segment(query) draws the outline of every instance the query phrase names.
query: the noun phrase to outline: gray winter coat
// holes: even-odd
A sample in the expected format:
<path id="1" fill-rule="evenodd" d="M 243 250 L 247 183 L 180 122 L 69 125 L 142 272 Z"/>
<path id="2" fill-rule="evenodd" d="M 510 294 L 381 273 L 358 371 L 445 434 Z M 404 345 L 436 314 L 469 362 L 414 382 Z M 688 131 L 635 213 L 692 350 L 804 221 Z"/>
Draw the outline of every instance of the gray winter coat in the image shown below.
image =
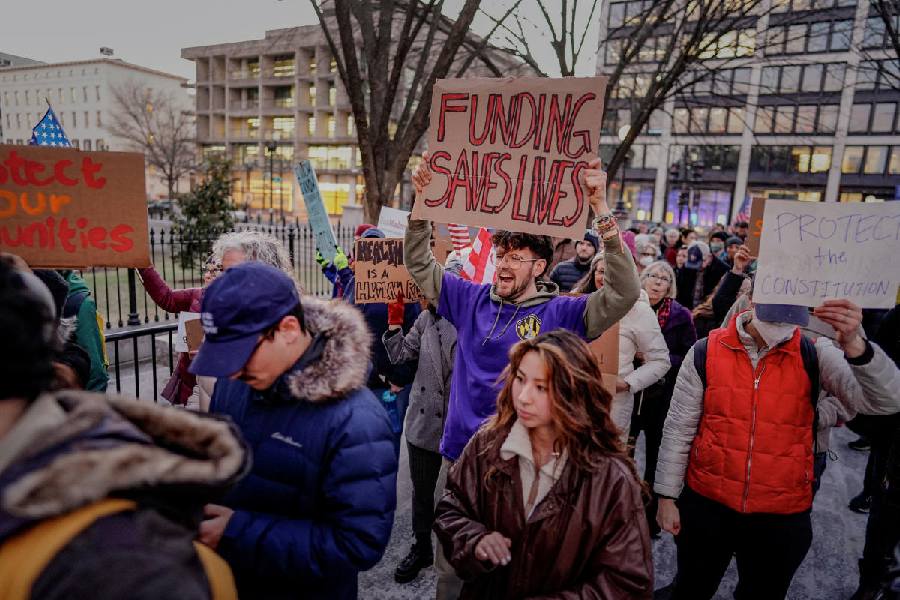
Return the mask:
<path id="1" fill-rule="evenodd" d="M 404 335 L 402 330 L 388 331 L 383 335 L 383 340 L 390 362 L 396 364 L 418 359 L 418 366 L 412 386 L 404 428 L 407 442 L 419 448 L 438 453 L 449 401 L 452 367 L 455 356 L 457 337 L 456 328 L 446 320 L 427 310 L 421 312 L 408 333 Z"/>
<path id="2" fill-rule="evenodd" d="M 857 412 L 876 415 L 890 414 L 900 411 L 900 370 L 879 346 L 870 343 L 873 353 L 870 360 L 863 364 L 849 364 L 841 349 L 829 340 L 821 339 L 816 345 L 822 389 L 842 404 L 842 410 L 851 414 Z M 670 407 L 664 427 L 653 491 L 664 496 L 677 498 L 682 490 L 692 443 L 697 433 L 703 411 L 704 387 L 694 364 L 694 348 L 685 357 L 678 374 Z M 749 317 L 747 313 L 738 317 L 738 332 L 754 367 L 766 352 L 757 350 L 755 343 L 742 328 Z M 824 408 L 820 406 L 820 418 Z"/>

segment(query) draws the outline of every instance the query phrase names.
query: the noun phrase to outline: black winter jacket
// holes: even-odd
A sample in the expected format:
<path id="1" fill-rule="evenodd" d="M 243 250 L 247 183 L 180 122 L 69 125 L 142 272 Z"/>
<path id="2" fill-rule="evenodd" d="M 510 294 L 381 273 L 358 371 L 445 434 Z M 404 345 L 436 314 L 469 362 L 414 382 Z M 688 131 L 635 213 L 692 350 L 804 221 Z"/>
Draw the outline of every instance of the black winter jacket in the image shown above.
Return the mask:
<path id="1" fill-rule="evenodd" d="M 560 292 L 568 292 L 590 271 L 590 263 L 584 265 L 578 264 L 574 258 L 560 263 L 555 267 L 550 276 L 550 280 L 557 284 L 560 288 Z"/>

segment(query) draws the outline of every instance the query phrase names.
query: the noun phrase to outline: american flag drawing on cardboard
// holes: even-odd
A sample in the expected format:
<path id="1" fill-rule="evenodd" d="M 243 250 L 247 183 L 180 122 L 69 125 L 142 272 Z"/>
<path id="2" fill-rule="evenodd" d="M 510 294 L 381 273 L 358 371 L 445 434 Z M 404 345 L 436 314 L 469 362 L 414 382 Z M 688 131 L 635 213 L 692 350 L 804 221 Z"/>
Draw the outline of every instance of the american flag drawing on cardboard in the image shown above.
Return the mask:
<path id="1" fill-rule="evenodd" d="M 478 233 L 473 244 L 473 247 L 468 259 L 463 268 L 462 276 L 466 279 L 480 284 L 489 283 L 493 283 L 495 272 L 495 265 L 496 259 L 495 252 L 491 240 L 491 232 L 485 228 L 481 228 Z"/>
<path id="2" fill-rule="evenodd" d="M 71 143 L 67 137 L 52 108 L 48 102 L 48 108 L 45 114 L 39 122 L 34 126 L 32 136 L 28 143 L 31 145 L 35 145 L 65 147 L 71 147 Z"/>

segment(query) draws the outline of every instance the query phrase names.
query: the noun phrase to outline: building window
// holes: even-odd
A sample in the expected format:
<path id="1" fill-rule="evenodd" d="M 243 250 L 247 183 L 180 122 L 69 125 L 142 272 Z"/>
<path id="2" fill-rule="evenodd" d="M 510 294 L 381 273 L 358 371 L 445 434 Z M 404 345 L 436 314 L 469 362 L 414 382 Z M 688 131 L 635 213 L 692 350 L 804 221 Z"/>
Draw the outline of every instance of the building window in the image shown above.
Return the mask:
<path id="1" fill-rule="evenodd" d="M 796 125 L 795 127 L 796 133 L 814 133 L 816 126 L 816 106 L 804 105 L 806 106 L 798 106 L 796 114 Z"/>
<path id="2" fill-rule="evenodd" d="M 819 64 L 806 66 L 803 73 L 802 91 L 807 92 L 817 92 L 821 89 L 822 81 L 822 76 L 824 69 L 824 65 Z"/>
<path id="3" fill-rule="evenodd" d="M 85 85 L 82 89 L 83 100 L 84 104 L 88 102 L 88 89 Z M 89 145 L 89 141 L 86 141 L 86 144 Z M 90 148 L 85 148 L 88 149 Z"/>
<path id="4" fill-rule="evenodd" d="M 95 86 L 95 98 L 97 102 L 100 102 L 100 86 Z"/>
<path id="5" fill-rule="evenodd" d="M 308 101 L 311 106 L 316 106 L 316 88 L 315 84 L 310 83 L 308 87 Z"/>
<path id="6" fill-rule="evenodd" d="M 884 173 L 886 167 L 888 148 L 885 146 L 868 146 L 866 150 L 866 155 L 863 167 L 864 174 L 871 174 L 880 175 Z"/>
<path id="7" fill-rule="evenodd" d="M 293 55 L 284 56 L 273 58 L 273 66 L 272 75 L 275 77 L 291 77 L 295 75 L 295 64 Z"/>
<path id="8" fill-rule="evenodd" d="M 795 110 L 795 106 L 780 106 L 776 108 L 775 116 L 774 133 L 791 133 L 793 128 L 794 114 Z"/>
<path id="9" fill-rule="evenodd" d="M 885 133 L 894 131 L 894 121 L 896 105 L 893 103 L 875 103 L 874 108 L 871 129 L 872 133 Z"/>
<path id="10" fill-rule="evenodd" d="M 96 142 L 95 148 L 99 151 L 106 150 L 105 140 L 101 139 L 97 139 Z"/>
<path id="11" fill-rule="evenodd" d="M 818 126 L 817 131 L 821 133 L 835 133 L 837 121 L 839 110 L 839 105 L 823 105 L 819 107 Z"/>
<path id="12" fill-rule="evenodd" d="M 778 173 L 825 173 L 830 169 L 832 153 L 832 147 L 786 146 L 756 146 L 751 149 L 750 171 Z"/>
<path id="13" fill-rule="evenodd" d="M 329 67 L 329 72 L 332 73 L 337 73 L 337 62 L 336 60 L 333 56 L 330 60 Z"/>
<path id="14" fill-rule="evenodd" d="M 347 135 L 352 137 L 354 129 L 354 118 L 352 114 L 347 116 L 346 127 Z"/>
<path id="15" fill-rule="evenodd" d="M 752 56 L 755 51 L 755 30 L 748 29 L 739 31 L 735 30 L 722 33 L 718 32 L 707 34 L 701 42 L 701 51 L 698 55 L 700 59 L 730 58 Z"/>
<path id="16" fill-rule="evenodd" d="M 334 138 L 336 134 L 336 121 L 335 116 L 329 115 L 326 122 L 327 132 L 328 137 Z"/>
<path id="17" fill-rule="evenodd" d="M 900 174 L 900 146 L 896 146 L 891 149 L 891 151 L 888 163 L 888 175 L 896 175 Z"/>
<path id="18" fill-rule="evenodd" d="M 95 120 L 97 128 L 98 127 L 102 127 L 101 111 L 96 111 L 96 116 Z"/>
<path id="19" fill-rule="evenodd" d="M 329 83 L 329 105 L 333 107 L 336 106 L 337 94 L 337 89 L 335 83 Z"/>
<path id="20" fill-rule="evenodd" d="M 84 150 L 88 151 L 92 150 L 92 143 L 90 139 L 85 139 L 84 142 Z"/>
<path id="21" fill-rule="evenodd" d="M 277 140 L 289 140 L 293 139 L 295 128 L 295 124 L 294 117 L 275 117 L 273 120 L 273 138 Z"/>
<path id="22" fill-rule="evenodd" d="M 844 149 L 844 153 L 842 161 L 842 173 L 849 174 L 855 174 L 859 172 L 862 164 L 864 152 L 864 146 L 846 146 Z"/>
<path id="23" fill-rule="evenodd" d="M 72 111 L 72 118 L 71 125 L 73 129 L 78 127 L 77 126 L 77 113 L 74 111 Z"/>
<path id="24" fill-rule="evenodd" d="M 313 116 L 309 116 L 307 124 L 307 131 L 308 135 L 312 137 L 316 136 L 316 118 Z"/>
<path id="25" fill-rule="evenodd" d="M 73 147 L 77 149 L 80 149 L 80 141 L 77 139 L 71 139 L 70 141 Z"/>
<path id="26" fill-rule="evenodd" d="M 843 51 L 848 49 L 853 25 L 852 19 L 838 21 L 823 21 L 811 23 L 804 23 L 770 27 L 765 51 L 766 55 L 791 54 L 811 53 L 831 51 Z"/>
<path id="27" fill-rule="evenodd" d="M 870 104 L 854 104 L 851 110 L 851 114 L 849 124 L 849 132 L 854 133 L 864 133 L 868 131 L 869 125 L 871 106 Z"/>
<path id="28" fill-rule="evenodd" d="M 70 87 L 70 99 L 73 104 L 76 103 L 76 92 L 74 87 Z"/>

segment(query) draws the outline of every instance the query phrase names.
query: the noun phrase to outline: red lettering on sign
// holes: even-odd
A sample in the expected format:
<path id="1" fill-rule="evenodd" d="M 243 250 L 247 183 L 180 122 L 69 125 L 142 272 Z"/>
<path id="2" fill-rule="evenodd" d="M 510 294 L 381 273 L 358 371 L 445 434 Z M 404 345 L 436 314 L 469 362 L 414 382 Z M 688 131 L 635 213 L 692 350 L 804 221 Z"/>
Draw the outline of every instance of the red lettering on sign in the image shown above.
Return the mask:
<path id="1" fill-rule="evenodd" d="M 82 159 L 82 165 L 81 169 L 82 175 L 87 186 L 93 189 L 101 189 L 105 186 L 107 181 L 105 177 L 96 177 L 102 168 L 102 163 L 94 163 L 91 157 L 87 156 Z"/>
<path id="2" fill-rule="evenodd" d="M 36 222 L 25 225 L 16 225 L 13 233 L 13 226 L 0 226 L 0 247 L 4 246 L 12 248 L 23 246 L 31 248 L 54 249 L 57 241 L 65 251 L 71 253 L 92 249 L 104 250 L 108 248 L 118 253 L 124 253 L 133 249 L 134 241 L 130 238 L 135 228 L 121 223 L 110 230 L 99 226 L 89 228 L 88 220 L 81 218 L 76 221 L 77 230 L 70 227 L 68 219 L 64 218 L 59 221 L 58 228 L 54 217 L 49 217 L 43 221 Z M 77 236 L 80 241 L 79 245 L 71 241 Z"/>
<path id="3" fill-rule="evenodd" d="M 447 93 L 441 95 L 439 117 L 437 140 L 442 142 L 445 138 L 445 129 L 446 113 L 453 112 L 467 112 L 467 105 L 451 105 L 450 102 L 465 100 L 469 98 L 469 93 Z"/>
<path id="4" fill-rule="evenodd" d="M 57 162 L 54 166 L 54 172 L 56 180 L 61 184 L 67 186 L 74 186 L 78 184 L 78 180 L 68 177 L 65 173 L 65 169 L 72 165 L 72 161 L 63 159 Z"/>

